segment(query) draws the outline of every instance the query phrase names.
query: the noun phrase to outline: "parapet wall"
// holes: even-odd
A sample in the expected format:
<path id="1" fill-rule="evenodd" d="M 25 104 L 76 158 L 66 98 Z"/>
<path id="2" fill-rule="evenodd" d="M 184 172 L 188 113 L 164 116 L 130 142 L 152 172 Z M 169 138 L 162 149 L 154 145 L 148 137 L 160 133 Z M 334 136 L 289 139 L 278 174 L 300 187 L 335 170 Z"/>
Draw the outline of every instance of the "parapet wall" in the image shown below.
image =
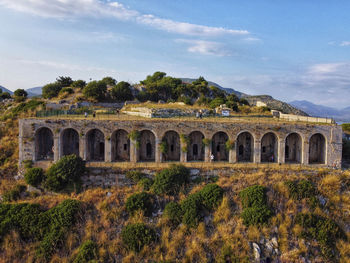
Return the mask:
<path id="1" fill-rule="evenodd" d="M 63 155 L 75 153 L 87 161 L 116 162 L 120 161 L 127 162 L 161 162 L 172 161 L 185 162 L 189 161 L 202 162 L 218 161 L 234 163 L 239 162 L 252 162 L 257 163 L 264 162 L 293 163 L 323 165 L 340 168 L 342 151 L 342 130 L 340 126 L 334 125 L 323 125 L 299 123 L 295 124 L 266 122 L 267 123 L 222 121 L 218 122 L 201 120 L 195 121 L 186 120 L 178 121 L 170 119 L 160 120 L 104 120 L 84 119 L 80 120 L 68 119 L 20 119 L 19 124 L 19 161 L 21 165 L 24 160 L 42 161 L 59 160 Z"/>

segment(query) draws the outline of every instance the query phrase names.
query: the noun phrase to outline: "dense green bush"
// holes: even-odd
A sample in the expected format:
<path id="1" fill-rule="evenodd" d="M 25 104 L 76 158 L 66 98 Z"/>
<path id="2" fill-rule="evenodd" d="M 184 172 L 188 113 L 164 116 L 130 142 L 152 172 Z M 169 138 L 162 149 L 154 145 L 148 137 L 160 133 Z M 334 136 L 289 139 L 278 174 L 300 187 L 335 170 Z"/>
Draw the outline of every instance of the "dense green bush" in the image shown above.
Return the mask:
<path id="1" fill-rule="evenodd" d="M 181 223 L 183 214 L 182 213 L 182 209 L 180 205 L 178 203 L 174 202 L 169 202 L 165 207 L 164 212 L 163 214 L 166 219 L 169 220 L 170 223 L 175 226 L 179 225 Z"/>
<path id="2" fill-rule="evenodd" d="M 8 202 L 15 201 L 19 199 L 20 199 L 20 194 L 26 190 L 26 186 L 22 185 L 18 184 L 20 185 L 17 185 L 13 188 L 4 192 L 3 197 L 2 195 L 3 201 Z"/>
<path id="3" fill-rule="evenodd" d="M 72 263 L 88 263 L 94 260 L 98 259 L 98 247 L 96 243 L 93 241 L 89 240 L 87 241 L 86 241 L 80 246 L 79 251 Z"/>
<path id="4" fill-rule="evenodd" d="M 129 180 L 130 179 L 135 182 L 139 182 L 142 179 L 146 177 L 146 174 L 143 173 L 139 170 L 131 170 L 126 172 L 126 176 Z"/>
<path id="5" fill-rule="evenodd" d="M 56 82 L 55 83 L 51 83 L 46 85 L 42 88 L 42 97 L 48 99 L 50 99 L 58 96 L 59 93 L 62 88 L 62 85 Z"/>
<path id="6" fill-rule="evenodd" d="M 150 190 L 154 182 L 151 178 L 144 177 L 146 178 L 142 178 L 138 183 L 138 185 L 142 187 L 144 191 L 145 190 L 146 191 Z"/>
<path id="7" fill-rule="evenodd" d="M 14 91 L 14 97 L 15 101 L 20 102 L 26 100 L 26 99 L 28 95 L 28 93 L 23 89 L 18 89 Z"/>
<path id="8" fill-rule="evenodd" d="M 75 184 L 80 183 L 80 178 L 83 174 L 85 170 L 85 164 L 83 160 L 79 157 L 74 154 L 62 157 L 59 161 L 51 166 L 47 172 L 47 176 L 45 182 L 45 187 L 52 191 L 59 191 L 64 189 L 69 183 Z"/>
<path id="9" fill-rule="evenodd" d="M 253 185 L 242 190 L 239 194 L 242 204 L 243 208 L 246 208 L 256 206 L 261 206 L 266 205 L 267 200 L 266 193 L 266 188 L 262 186 L 258 185 Z"/>
<path id="10" fill-rule="evenodd" d="M 127 198 L 126 204 L 126 208 L 129 213 L 132 214 L 136 211 L 138 210 L 142 210 L 146 216 L 150 216 L 153 210 L 153 208 L 152 195 L 145 192 L 140 192 L 142 193 L 137 193 L 133 194 Z"/>
<path id="11" fill-rule="evenodd" d="M 272 215 L 272 210 L 268 207 L 267 203 L 266 188 L 262 186 L 258 185 L 254 185 L 246 188 L 242 190 L 239 194 L 241 201 L 243 209 L 241 215 L 244 224 L 248 226 L 253 225 L 266 224 Z"/>
<path id="12" fill-rule="evenodd" d="M 300 200 L 306 198 L 311 198 L 316 196 L 317 192 L 316 188 L 313 185 L 310 181 L 306 180 L 302 180 L 298 181 L 289 181 L 285 182 L 285 184 L 288 188 L 290 197 L 296 200 Z"/>
<path id="13" fill-rule="evenodd" d="M 43 211 L 38 204 L 29 204 L 25 203 L 19 204 L 0 204 L 0 236 L 2 240 L 11 230 L 16 230 L 20 235 L 21 239 L 26 240 L 40 241 L 39 245 L 36 251 L 36 256 L 43 261 L 49 261 L 54 252 L 64 240 L 68 232 L 75 223 L 79 214 L 81 207 L 80 202 L 75 200 L 66 200 L 47 211 Z"/>
<path id="14" fill-rule="evenodd" d="M 164 195 L 162 194 L 170 195 L 174 195 L 178 193 L 182 186 L 183 186 L 189 182 L 189 171 L 185 166 L 181 165 L 173 165 L 169 168 L 165 169 L 160 172 L 156 174 L 153 186 L 153 191 L 157 194 Z"/>
<path id="15" fill-rule="evenodd" d="M 131 86 L 128 82 L 122 81 L 112 88 L 111 93 L 112 97 L 116 100 L 120 102 L 123 102 L 129 100 L 133 100 L 134 98 L 134 97 L 132 93 Z"/>
<path id="16" fill-rule="evenodd" d="M 260 207 L 258 207 L 254 206 L 243 209 L 241 216 L 243 220 L 243 223 L 248 226 L 251 225 L 256 225 L 263 224 L 267 223 L 272 214 L 271 210 L 265 205 L 264 205 Z"/>
<path id="17" fill-rule="evenodd" d="M 83 90 L 83 93 L 86 98 L 91 98 L 98 101 L 102 101 L 105 97 L 107 91 L 107 87 L 105 82 L 101 81 L 92 81 L 85 86 Z"/>
<path id="18" fill-rule="evenodd" d="M 217 207 L 220 203 L 223 197 L 224 190 L 216 184 L 208 184 L 200 190 L 201 199 L 204 206 L 209 210 L 211 210 Z"/>
<path id="19" fill-rule="evenodd" d="M 138 223 L 136 224 L 130 224 L 124 227 L 121 234 L 123 243 L 127 246 L 128 249 L 138 252 L 146 245 L 150 244 L 156 240 L 156 235 L 155 231 L 151 228 L 142 223 Z"/>
<path id="20" fill-rule="evenodd" d="M 71 87 L 76 88 L 84 88 L 86 86 L 86 82 L 83 80 L 75 80 L 77 81 L 73 81 L 73 84 L 72 82 Z"/>
<path id="21" fill-rule="evenodd" d="M 29 168 L 24 175 L 25 182 L 30 185 L 36 187 L 41 184 L 41 183 L 44 178 L 44 172 L 42 168 Z"/>
<path id="22" fill-rule="evenodd" d="M 201 196 L 199 192 L 196 192 L 196 193 L 189 195 L 186 199 L 181 202 L 181 207 L 183 215 L 182 222 L 186 225 L 190 227 L 196 227 L 201 220 L 203 219 L 203 215 L 202 213 L 203 209 Z"/>
<path id="23" fill-rule="evenodd" d="M 333 220 L 329 219 L 316 215 L 308 213 L 299 213 L 296 217 L 296 223 L 303 227 L 303 230 L 301 234 L 302 237 L 308 239 L 316 239 L 321 247 L 321 251 L 324 256 L 329 259 L 334 259 L 336 256 L 335 252 L 336 248 L 335 244 L 337 240 L 341 238 L 345 238 L 345 233 Z"/>
<path id="24" fill-rule="evenodd" d="M 69 87 L 65 87 L 61 89 L 59 93 L 60 94 L 67 92 L 69 94 L 73 94 L 74 92 L 75 91 L 71 88 Z"/>

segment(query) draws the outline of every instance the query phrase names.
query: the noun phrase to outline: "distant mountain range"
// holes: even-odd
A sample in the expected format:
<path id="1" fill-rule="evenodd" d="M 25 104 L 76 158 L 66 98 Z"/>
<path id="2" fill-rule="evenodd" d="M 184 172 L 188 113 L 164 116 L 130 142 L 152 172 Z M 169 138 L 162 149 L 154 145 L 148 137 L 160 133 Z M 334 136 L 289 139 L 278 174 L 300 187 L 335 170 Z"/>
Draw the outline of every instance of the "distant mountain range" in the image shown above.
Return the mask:
<path id="1" fill-rule="evenodd" d="M 311 102 L 304 100 L 300 100 L 302 101 L 293 101 L 288 103 L 304 111 L 310 115 L 320 117 L 330 117 L 335 119 L 336 121 L 341 122 L 350 122 L 350 107 L 347 107 L 342 109 L 338 109 L 330 107 L 315 104 Z"/>
<path id="2" fill-rule="evenodd" d="M 30 88 L 26 90 L 28 93 L 28 95 L 29 97 L 40 96 L 42 95 L 42 87 L 32 87 L 34 88 Z"/>
<path id="3" fill-rule="evenodd" d="M 13 92 L 0 85 L 0 90 L 1 88 L 2 92 L 9 92 L 12 96 Z"/>
<path id="4" fill-rule="evenodd" d="M 247 99 L 250 105 L 256 105 L 257 101 L 259 101 L 263 102 L 271 109 L 278 110 L 284 113 L 289 114 L 303 115 L 305 116 L 309 115 L 303 111 L 290 105 L 290 104 L 275 99 L 271 96 L 267 95 L 260 95 L 254 96 L 243 93 L 231 88 L 225 88 L 221 86 L 214 82 L 208 81 L 208 85 L 210 86 L 214 86 L 223 90 L 224 90 L 230 94 L 232 93 L 236 94 L 239 98 L 243 98 Z M 186 83 L 191 83 L 197 79 L 185 78 L 181 78 L 182 81 Z"/>

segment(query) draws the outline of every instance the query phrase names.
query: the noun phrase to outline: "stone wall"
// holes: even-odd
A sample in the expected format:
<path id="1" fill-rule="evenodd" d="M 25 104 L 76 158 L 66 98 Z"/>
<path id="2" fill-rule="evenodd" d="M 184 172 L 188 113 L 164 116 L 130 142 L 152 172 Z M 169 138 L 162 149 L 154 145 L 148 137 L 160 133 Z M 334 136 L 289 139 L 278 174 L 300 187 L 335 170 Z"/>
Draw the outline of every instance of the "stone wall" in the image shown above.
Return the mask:
<path id="1" fill-rule="evenodd" d="M 340 126 L 334 125 L 323 125 L 299 123 L 295 124 L 267 122 L 262 123 L 249 121 L 234 122 L 229 120 L 217 122 L 211 120 L 177 121 L 173 119 L 159 120 L 107 120 L 85 119 L 80 120 L 58 119 L 21 119 L 19 125 L 20 129 L 19 140 L 19 162 L 26 160 L 40 161 L 52 158 L 57 162 L 65 153 L 64 149 L 67 144 L 67 140 L 73 140 L 74 144 L 71 150 L 78 149 L 79 155 L 88 162 L 91 157 L 107 163 L 115 161 L 115 153 L 121 154 L 121 147 L 126 147 L 128 156 L 123 155 L 122 161 L 127 160 L 134 162 L 145 161 L 164 162 L 163 155 L 160 149 L 160 144 L 168 131 L 172 131 L 179 136 L 173 136 L 171 142 L 176 152 L 180 149 L 180 162 L 195 161 L 209 162 L 211 154 L 215 154 L 215 161 L 225 161 L 233 163 L 242 161 L 260 163 L 262 159 L 263 149 L 271 151 L 263 161 L 268 161 L 274 154 L 273 162 L 286 163 L 286 139 L 290 134 L 295 133 L 300 137 L 299 147 L 292 147 L 293 142 L 287 142 L 287 151 L 299 151 L 291 154 L 296 157 L 291 161 L 307 165 L 311 159 L 311 163 L 340 167 L 342 150 L 342 130 Z M 126 135 L 135 130 L 139 131 L 141 135 L 138 142 L 126 141 Z M 242 151 L 251 151 L 252 158 L 239 158 L 239 146 L 243 142 L 247 148 Z M 67 138 L 64 134 L 66 129 L 74 129 L 79 136 L 77 141 L 76 136 Z M 236 140 L 243 132 L 250 133 L 251 140 L 248 145 L 247 139 Z M 112 136 L 119 130 L 126 131 L 117 134 L 123 134 L 123 138 L 118 139 Z M 234 142 L 234 147 L 230 149 L 224 149 L 227 141 Z M 100 131 L 93 136 L 89 136 L 94 129 Z M 204 144 L 201 138 L 205 138 L 209 143 Z M 265 135 L 271 133 L 267 139 L 262 139 Z M 193 137 L 189 135 L 194 132 L 198 135 Z M 315 134 L 318 140 L 312 139 Z M 180 136 L 187 139 L 179 140 Z M 290 152 L 287 159 L 289 161 Z"/>

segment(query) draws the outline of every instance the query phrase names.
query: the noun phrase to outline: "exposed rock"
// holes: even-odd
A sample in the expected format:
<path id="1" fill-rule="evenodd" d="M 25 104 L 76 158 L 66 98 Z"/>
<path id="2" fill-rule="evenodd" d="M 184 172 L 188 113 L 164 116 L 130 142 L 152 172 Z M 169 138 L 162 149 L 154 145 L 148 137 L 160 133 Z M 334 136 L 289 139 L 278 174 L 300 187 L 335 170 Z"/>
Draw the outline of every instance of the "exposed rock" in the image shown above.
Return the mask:
<path id="1" fill-rule="evenodd" d="M 191 176 L 195 176 L 199 175 L 200 171 L 199 169 L 190 169 L 190 174 Z"/>
<path id="2" fill-rule="evenodd" d="M 322 195 L 318 196 L 318 199 L 321 205 L 323 206 L 327 203 L 327 199 L 323 197 L 321 196 Z"/>
<path id="3" fill-rule="evenodd" d="M 256 243 L 252 243 L 254 254 L 255 259 L 256 261 L 260 261 L 261 254 L 261 250 L 258 244 Z"/>
<path id="4" fill-rule="evenodd" d="M 278 245 L 277 237 L 273 237 L 271 240 L 272 243 L 277 249 Z"/>

